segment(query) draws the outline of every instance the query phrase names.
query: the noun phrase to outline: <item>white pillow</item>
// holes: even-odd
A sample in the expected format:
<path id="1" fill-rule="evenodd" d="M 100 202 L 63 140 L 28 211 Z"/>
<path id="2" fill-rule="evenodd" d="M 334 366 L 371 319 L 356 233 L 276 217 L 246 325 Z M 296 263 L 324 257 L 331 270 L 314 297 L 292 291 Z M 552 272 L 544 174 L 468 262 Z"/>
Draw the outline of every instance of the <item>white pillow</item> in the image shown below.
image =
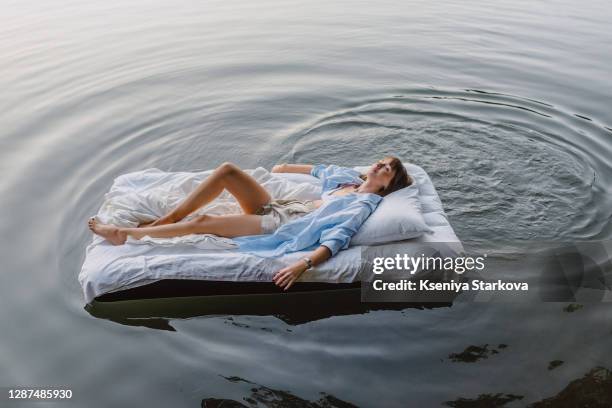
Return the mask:
<path id="1" fill-rule="evenodd" d="M 419 237 L 425 232 L 429 233 L 433 232 L 428 226 L 421 212 L 418 186 L 415 184 L 392 193 L 383 198 L 375 210 L 368 218 L 353 237 L 350 242 L 350 246 L 363 245 L 373 245 Z"/>

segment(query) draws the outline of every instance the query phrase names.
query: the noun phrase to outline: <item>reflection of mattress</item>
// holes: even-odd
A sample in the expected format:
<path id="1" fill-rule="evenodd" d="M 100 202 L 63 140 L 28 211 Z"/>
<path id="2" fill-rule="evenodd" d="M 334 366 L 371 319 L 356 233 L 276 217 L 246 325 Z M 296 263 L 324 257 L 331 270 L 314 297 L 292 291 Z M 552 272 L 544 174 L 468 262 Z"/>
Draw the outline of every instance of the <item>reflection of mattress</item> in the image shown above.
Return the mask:
<path id="1" fill-rule="evenodd" d="M 141 286 L 162 280 L 173 279 L 216 281 L 269 282 L 276 271 L 303 256 L 303 252 L 288 254 L 280 258 L 262 258 L 230 249 L 204 249 L 191 245 L 134 245 L 113 246 L 95 236 L 86 253 L 86 258 L 79 276 L 86 303 L 103 294 Z M 430 179 L 423 169 L 416 165 L 406 164 L 407 170 L 417 182 L 424 216 L 433 233 L 414 239 L 371 247 L 354 246 L 342 251 L 326 262 L 303 274 L 299 281 L 310 282 L 349 283 L 359 281 L 362 273 L 371 261 L 372 256 L 394 256 L 399 253 L 417 256 L 422 254 L 424 246 L 436 246 L 443 256 L 452 256 L 464 250 L 447 219 L 438 196 Z M 131 197 L 138 203 L 150 189 L 164 187 L 166 191 L 181 191 L 185 194 L 197 183 L 208 175 L 210 171 L 195 173 L 166 173 L 154 169 L 122 175 L 116 179 L 106 197 Z M 259 167 L 251 172 L 274 197 L 283 197 L 312 199 L 320 180 L 308 175 L 282 174 L 271 174 Z M 160 215 L 182 198 L 180 194 L 174 194 L 173 200 L 153 208 L 140 206 L 139 211 L 152 217 Z M 104 223 L 114 218 L 103 212 L 109 207 L 105 202 L 98 215 Z M 219 198 L 231 204 L 231 197 L 225 193 Z M 218 203 L 214 202 L 201 210 L 214 209 Z M 356 170 L 365 170 L 359 166 Z"/>

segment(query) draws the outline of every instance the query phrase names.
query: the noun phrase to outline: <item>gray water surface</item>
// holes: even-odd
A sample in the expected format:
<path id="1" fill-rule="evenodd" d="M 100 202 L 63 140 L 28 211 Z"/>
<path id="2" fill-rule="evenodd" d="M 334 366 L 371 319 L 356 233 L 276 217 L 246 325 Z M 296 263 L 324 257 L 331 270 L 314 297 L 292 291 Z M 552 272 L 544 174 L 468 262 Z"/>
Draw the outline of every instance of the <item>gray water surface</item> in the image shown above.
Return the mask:
<path id="1" fill-rule="evenodd" d="M 155 329 L 155 324 L 131 325 L 96 317 L 86 311 L 77 277 L 90 236 L 85 219 L 95 213 L 115 176 L 151 167 L 172 171 L 212 168 L 226 160 L 248 169 L 283 162 L 367 164 L 390 153 L 420 165 L 431 175 L 458 236 L 472 249 L 497 239 L 566 241 L 607 240 L 612 236 L 612 86 L 611 7 L 606 1 L 488 1 L 188 2 L 24 2 L 2 2 L 0 37 L 0 226 L 4 242 L 0 250 L 0 386 L 62 385 L 74 390 L 76 406 L 101 407 L 137 405 L 198 407 L 207 398 L 243 400 L 266 395 L 299 404 L 331 396 L 359 406 L 431 406 L 486 394 L 509 394 L 507 406 L 521 406 L 553 396 L 600 365 L 610 370 L 611 310 L 606 304 L 590 305 L 569 313 L 562 304 L 462 304 L 430 309 L 383 310 L 339 315 L 297 324 L 269 315 L 206 316 L 170 319 Z M 483 356 L 470 363 L 448 357 L 479 346 Z M 558 368 L 548 369 L 553 360 L 564 361 Z"/>

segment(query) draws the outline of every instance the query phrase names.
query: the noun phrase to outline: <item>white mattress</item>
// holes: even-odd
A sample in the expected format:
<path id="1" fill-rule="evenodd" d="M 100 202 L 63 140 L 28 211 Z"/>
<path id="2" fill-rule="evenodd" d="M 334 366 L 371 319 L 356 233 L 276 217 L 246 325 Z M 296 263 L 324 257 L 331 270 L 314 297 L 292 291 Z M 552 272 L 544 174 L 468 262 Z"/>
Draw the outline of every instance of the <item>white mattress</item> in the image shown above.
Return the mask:
<path id="1" fill-rule="evenodd" d="M 83 290 L 85 301 L 89 303 L 95 298 L 103 294 L 140 286 L 164 279 L 232 281 L 270 281 L 276 271 L 302 256 L 302 252 L 288 254 L 281 258 L 263 258 L 240 252 L 226 246 L 209 249 L 196 246 L 187 238 L 172 245 L 162 245 L 147 243 L 113 246 L 95 235 L 86 250 L 86 257 L 78 278 Z M 435 246 L 443 256 L 452 256 L 464 251 L 461 244 L 448 221 L 437 193 L 429 177 L 421 167 L 413 164 L 406 164 L 406 168 L 417 183 L 424 216 L 433 233 L 424 235 L 419 238 L 372 247 L 354 246 L 342 251 L 326 262 L 302 274 L 300 281 L 315 282 L 348 283 L 358 281 L 375 256 L 394 256 L 398 253 L 419 256 L 425 247 Z M 164 172 L 155 168 L 117 176 L 97 215 L 102 222 L 111 222 L 127 226 L 162 215 L 172 208 L 202 180 L 210 174 L 211 170 L 200 172 Z M 261 167 L 253 170 L 247 170 L 275 197 L 310 199 L 315 198 L 320 185 L 318 179 L 307 175 L 272 174 Z M 239 208 L 228 193 L 224 192 L 218 199 L 194 214 L 238 212 Z M 358 171 L 366 168 L 357 166 Z"/>

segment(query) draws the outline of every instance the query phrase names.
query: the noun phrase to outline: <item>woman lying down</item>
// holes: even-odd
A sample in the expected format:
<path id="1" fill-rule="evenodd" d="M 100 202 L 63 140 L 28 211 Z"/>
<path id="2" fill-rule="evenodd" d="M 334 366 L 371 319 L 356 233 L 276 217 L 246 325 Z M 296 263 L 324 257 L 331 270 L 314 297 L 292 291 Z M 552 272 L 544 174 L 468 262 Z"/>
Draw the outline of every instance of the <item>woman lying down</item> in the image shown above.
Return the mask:
<path id="1" fill-rule="evenodd" d="M 232 163 L 224 163 L 218 167 L 172 211 L 152 223 L 133 228 L 125 228 L 98 223 L 94 218 L 89 220 L 89 229 L 115 245 L 124 245 L 129 235 L 136 240 L 145 236 L 165 238 L 193 234 L 212 234 L 233 239 L 242 251 L 253 252 L 261 256 L 274 257 L 312 247 L 316 249 L 307 256 L 275 273 L 273 277 L 275 284 L 286 290 L 298 279 L 303 272 L 335 255 L 339 250 L 347 248 L 351 238 L 374 210 L 384 196 L 412 184 L 412 180 L 400 160 L 394 157 L 387 157 L 371 166 L 364 175 L 353 169 L 337 166 L 286 164 L 274 166 L 272 173 L 297 173 L 310 174 L 322 180 L 322 197 L 317 200 L 296 200 L 272 199 L 269 193 L 251 176 Z M 244 214 L 235 215 L 201 215 L 186 222 L 178 222 L 219 196 L 226 188 L 235 197 Z"/>

